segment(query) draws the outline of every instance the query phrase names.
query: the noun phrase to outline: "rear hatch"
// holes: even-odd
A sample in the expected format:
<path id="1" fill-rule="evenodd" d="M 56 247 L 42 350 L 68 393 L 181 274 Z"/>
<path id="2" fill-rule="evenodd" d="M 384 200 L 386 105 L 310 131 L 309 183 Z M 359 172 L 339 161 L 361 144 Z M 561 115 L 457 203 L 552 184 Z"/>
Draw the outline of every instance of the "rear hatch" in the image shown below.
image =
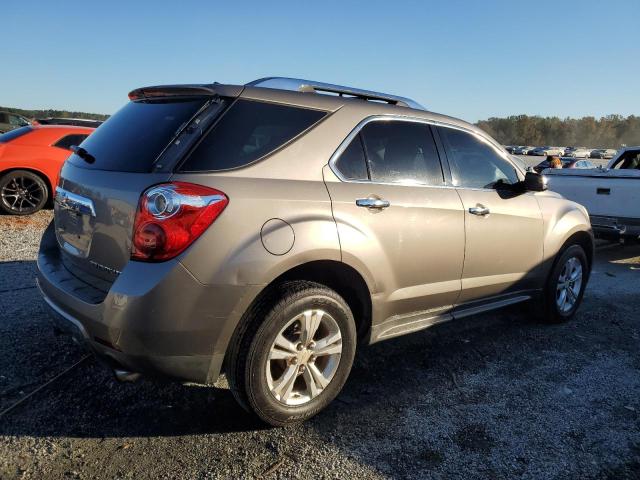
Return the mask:
<path id="1" fill-rule="evenodd" d="M 135 90 L 130 95 L 131 101 L 102 125 L 78 147 L 65 163 L 61 173 L 54 206 L 55 232 L 63 264 L 74 276 L 106 293 L 130 258 L 132 234 L 136 212 L 141 193 L 151 186 L 169 180 L 174 166 L 221 112 L 231 96 L 238 96 L 242 87 L 194 86 L 168 86 Z M 224 89 L 225 96 L 218 95 Z"/>

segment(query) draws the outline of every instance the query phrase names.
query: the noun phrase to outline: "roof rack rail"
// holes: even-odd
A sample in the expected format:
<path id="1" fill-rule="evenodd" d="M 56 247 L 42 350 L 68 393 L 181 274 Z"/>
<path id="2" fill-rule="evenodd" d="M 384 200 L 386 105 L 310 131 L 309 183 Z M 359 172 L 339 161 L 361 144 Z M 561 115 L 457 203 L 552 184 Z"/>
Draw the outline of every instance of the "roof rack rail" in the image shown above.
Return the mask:
<path id="1" fill-rule="evenodd" d="M 390 104 L 422 110 L 426 110 L 423 106 L 411 99 L 393 95 L 327 83 L 301 79 L 284 77 L 264 77 L 245 84 L 248 86 L 279 89 L 304 92 L 322 92 L 338 94 L 340 96 L 356 97 L 364 100 L 385 102 Z"/>

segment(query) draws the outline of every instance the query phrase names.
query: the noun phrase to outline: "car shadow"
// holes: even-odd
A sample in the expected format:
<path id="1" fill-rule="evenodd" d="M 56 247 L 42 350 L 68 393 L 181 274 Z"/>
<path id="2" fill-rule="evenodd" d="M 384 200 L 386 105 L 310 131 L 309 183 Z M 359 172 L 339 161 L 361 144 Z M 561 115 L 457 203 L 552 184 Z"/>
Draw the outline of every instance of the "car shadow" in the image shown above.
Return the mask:
<path id="1" fill-rule="evenodd" d="M 255 431 L 269 428 L 236 403 L 223 378 L 215 387 L 173 383 L 143 379 L 134 383 L 118 383 L 104 365 L 91 356 L 67 373 L 52 381 L 54 377 L 83 358 L 86 352 L 66 336 L 56 336 L 51 328 L 45 307 L 32 283 L 35 262 L 0 262 L 0 276 L 10 272 L 24 271 L 21 282 L 0 295 L 0 311 L 7 311 L 0 319 L 0 335 L 11 331 L 0 342 L 4 357 L 0 363 L 4 380 L 0 380 L 0 411 L 10 407 L 41 386 L 48 385 L 0 417 L 0 435 L 47 437 L 102 438 L 119 437 L 149 437 Z M 529 321 L 517 315 L 507 320 L 491 314 L 439 325 L 428 330 L 360 349 L 347 387 L 330 408 L 311 423 L 321 432 L 330 429 L 332 413 L 352 411 L 355 404 L 376 410 L 385 407 L 385 397 L 392 391 L 404 390 L 409 395 L 413 385 L 403 368 L 394 368 L 398 358 L 413 365 L 421 365 L 436 372 L 434 390 L 451 388 L 452 368 L 482 368 L 475 352 L 473 362 L 468 362 L 468 354 L 461 351 L 465 344 L 459 340 L 442 345 L 438 339 L 474 335 L 487 335 L 492 351 L 499 348 L 496 344 L 505 328 L 521 328 Z"/>
<path id="2" fill-rule="evenodd" d="M 614 242 L 599 242 L 596 252 L 598 261 L 604 264 L 612 264 L 633 270 L 640 266 L 640 243 L 636 242 L 622 245 Z"/>
<path id="3" fill-rule="evenodd" d="M 507 360 L 508 364 L 500 373 L 505 384 L 537 366 L 536 351 L 550 348 L 573 351 L 580 340 L 562 334 L 573 327 L 540 325 L 523 314 L 523 306 L 513 306 L 494 313 L 479 315 L 434 326 L 427 330 L 360 349 L 346 388 L 328 409 L 306 424 L 319 435 L 332 437 L 335 431 L 347 432 L 349 424 L 364 436 L 385 435 L 385 429 L 398 425 L 393 412 L 429 398 L 445 398 L 463 404 L 482 394 L 482 387 L 463 392 L 459 388 L 463 378 L 483 372 L 488 364 L 495 365 Z M 5 414 L 0 417 L 0 435 L 44 437 L 107 438 L 116 437 L 150 437 L 256 431 L 268 428 L 236 403 L 223 381 L 214 387 L 143 380 L 135 383 L 117 383 L 104 365 L 90 357 Z M 0 262 L 0 351 L 4 352 L 0 364 L 0 411 L 11 406 L 82 358 L 85 352 L 68 338 L 55 336 L 50 326 L 44 305 L 32 283 L 35 262 Z M 637 266 L 640 246 L 598 252 L 598 268 L 611 264 L 621 265 L 626 260 Z M 376 417 L 376 422 L 368 423 L 363 433 L 362 418 L 368 415 Z M 22 280 L 15 284 L 6 279 L 16 275 Z M 457 406 L 451 404 L 445 407 L 455 414 Z"/>
<path id="4" fill-rule="evenodd" d="M 154 437 L 253 431 L 269 428 L 237 404 L 230 390 L 223 385 L 211 386 L 172 383 L 143 379 L 135 383 L 118 383 L 104 365 L 91 356 L 77 367 L 53 382 L 0 418 L 0 435 L 47 437 L 102 438 L 125 437 Z M 328 433 L 347 417 L 367 411 L 377 411 L 388 406 L 387 398 L 393 392 L 398 396 L 411 396 L 415 374 L 402 367 L 404 363 L 431 370 L 429 384 L 433 392 L 446 392 L 455 385 L 455 379 L 480 368 L 485 361 L 505 346 L 500 346 L 500 336 L 509 328 L 521 329 L 529 321 L 517 316 L 502 320 L 494 316 L 479 316 L 460 321 L 454 326 L 438 325 L 429 330 L 360 350 L 346 388 L 329 409 L 312 421 L 318 433 Z M 65 338 L 57 338 L 52 334 L 48 345 L 54 358 L 57 350 L 64 352 L 67 360 L 81 359 L 84 352 Z M 439 343 L 441 336 L 453 338 L 457 335 L 463 338 L 482 335 L 492 339 L 484 346 L 474 341 L 474 350 L 470 352 L 463 341 Z M 46 371 L 41 380 L 24 389 L 24 396 L 46 382 L 55 372 Z M 15 358 L 16 370 L 29 363 L 27 358 Z M 492 351 L 478 356 L 478 349 L 486 349 Z M 55 370 L 64 370 L 64 365 L 59 365 Z M 6 372 L 11 376 L 19 372 Z"/>

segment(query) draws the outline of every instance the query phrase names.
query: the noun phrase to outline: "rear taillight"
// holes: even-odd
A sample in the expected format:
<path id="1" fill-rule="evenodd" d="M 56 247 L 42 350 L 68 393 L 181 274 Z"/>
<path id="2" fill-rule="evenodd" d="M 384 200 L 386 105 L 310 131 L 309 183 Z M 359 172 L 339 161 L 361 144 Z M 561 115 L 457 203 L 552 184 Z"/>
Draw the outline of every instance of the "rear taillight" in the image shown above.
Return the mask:
<path id="1" fill-rule="evenodd" d="M 196 240 L 215 220 L 225 208 L 229 200 L 224 193 L 212 188 L 184 182 L 173 182 L 155 186 L 144 192 L 140 199 L 134 225 L 131 258 L 135 260 L 148 261 L 163 261 L 177 256 Z"/>

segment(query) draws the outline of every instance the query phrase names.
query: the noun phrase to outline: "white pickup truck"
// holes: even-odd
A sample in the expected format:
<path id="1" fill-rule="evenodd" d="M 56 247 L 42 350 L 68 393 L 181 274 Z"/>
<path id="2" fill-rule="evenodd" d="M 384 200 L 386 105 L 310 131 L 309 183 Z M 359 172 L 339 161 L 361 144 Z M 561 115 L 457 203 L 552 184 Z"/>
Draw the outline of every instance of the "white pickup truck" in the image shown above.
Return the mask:
<path id="1" fill-rule="evenodd" d="M 613 158 L 605 168 L 601 167 L 590 169 L 545 169 L 542 173 L 547 179 L 548 189 L 585 206 L 589 213 L 595 236 L 640 239 L 640 146 L 624 148 Z"/>

